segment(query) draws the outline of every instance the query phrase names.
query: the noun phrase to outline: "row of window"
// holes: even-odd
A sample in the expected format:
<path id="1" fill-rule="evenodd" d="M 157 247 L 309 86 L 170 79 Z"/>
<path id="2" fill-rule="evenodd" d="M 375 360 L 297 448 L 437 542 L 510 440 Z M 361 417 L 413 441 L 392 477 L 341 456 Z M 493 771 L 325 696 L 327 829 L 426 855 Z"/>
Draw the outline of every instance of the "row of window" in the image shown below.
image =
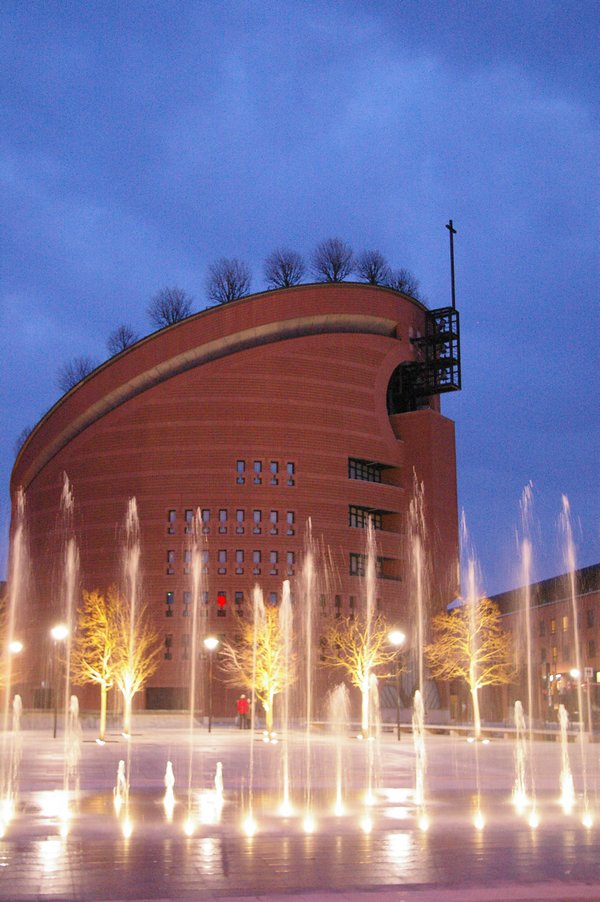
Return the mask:
<path id="1" fill-rule="evenodd" d="M 375 577 L 380 578 L 401 581 L 401 577 L 397 570 L 399 562 L 395 559 L 378 556 L 375 560 Z M 367 564 L 368 558 L 366 554 L 358 553 L 349 553 L 349 572 L 350 576 L 364 577 L 367 572 Z"/>
<path id="2" fill-rule="evenodd" d="M 587 627 L 590 628 L 594 626 L 595 620 L 595 613 L 594 609 L 587 609 L 586 618 Z M 561 618 L 561 626 L 562 632 L 567 632 L 569 629 L 569 619 L 568 615 L 563 615 Z M 551 636 L 557 634 L 557 622 L 556 618 L 551 618 L 549 624 Z M 541 638 L 546 635 L 546 623 L 544 620 L 540 620 L 539 625 L 539 634 Z M 581 627 L 581 612 L 578 615 L 578 627 Z"/>
<path id="3" fill-rule="evenodd" d="M 318 607 L 321 614 L 326 615 L 331 611 L 339 618 L 346 611 L 352 618 L 359 604 L 363 607 L 366 603 L 364 599 L 354 595 L 349 595 L 347 605 L 345 605 L 342 595 L 336 594 L 332 599 L 321 593 L 318 600 Z M 183 591 L 182 596 L 182 604 L 181 613 L 183 617 L 192 617 L 193 596 L 191 591 Z M 165 593 L 166 617 L 173 617 L 176 606 L 176 594 L 173 590 Z M 216 596 L 217 616 L 226 616 L 227 604 L 227 592 L 219 591 Z M 200 593 L 199 601 L 201 610 L 207 617 L 211 598 L 209 592 L 205 590 Z M 246 598 L 244 591 L 235 591 L 233 595 L 234 609 L 239 614 Z M 272 591 L 266 594 L 265 599 L 270 605 L 278 605 L 279 597 L 278 592 Z M 381 610 L 381 598 L 376 598 L 376 609 Z"/>
<path id="4" fill-rule="evenodd" d="M 243 485 L 247 482 L 257 485 L 267 484 L 271 486 L 285 485 L 289 487 L 295 486 L 296 466 L 294 462 L 287 461 L 284 468 L 280 466 L 280 461 L 276 460 L 264 461 L 260 459 L 253 460 L 251 471 L 249 466 L 247 471 L 247 463 L 245 459 L 237 459 L 236 464 L 236 485 Z"/>
<path id="5" fill-rule="evenodd" d="M 232 554 L 226 549 L 219 549 L 216 554 L 217 566 L 217 573 L 222 576 L 227 574 L 228 561 L 235 564 L 235 575 L 243 575 L 245 564 L 252 562 L 252 575 L 261 575 L 262 563 L 269 564 L 268 574 L 274 576 L 279 575 L 279 564 L 285 562 L 287 569 L 287 576 L 293 576 L 295 572 L 296 557 L 294 551 L 287 551 L 284 558 L 278 550 L 271 550 L 267 553 L 257 549 L 247 554 L 244 549 L 236 549 Z M 176 555 L 174 550 L 167 550 L 167 575 L 175 575 Z M 192 550 L 183 550 L 184 575 L 189 575 L 192 570 Z M 200 554 L 200 561 L 203 573 L 209 573 L 210 555 L 208 549 L 201 549 Z"/>
<path id="6" fill-rule="evenodd" d="M 382 471 L 388 468 L 385 465 L 375 462 L 362 459 L 352 458 L 348 458 L 348 478 L 353 479 L 379 483 L 382 483 Z"/>
<path id="7" fill-rule="evenodd" d="M 296 516 L 294 511 L 286 511 L 284 519 L 281 511 L 271 509 L 268 513 L 258 509 L 252 510 L 252 515 L 248 510 L 248 518 L 250 522 L 247 528 L 247 509 L 235 509 L 235 513 L 226 508 L 219 508 L 216 517 L 215 531 L 219 534 L 228 534 L 245 535 L 246 529 L 254 535 L 268 534 L 273 535 L 279 535 L 280 527 L 287 536 L 295 535 Z M 198 508 L 202 534 L 207 535 L 211 533 L 211 508 Z M 171 535 L 176 534 L 177 513 L 176 509 L 169 509 L 167 516 L 167 533 Z M 184 534 L 193 534 L 194 514 L 193 509 L 185 509 L 184 518 Z"/>
<path id="8" fill-rule="evenodd" d="M 590 639 L 587 644 L 587 654 L 588 658 L 592 659 L 596 657 L 596 640 Z M 551 646 L 551 660 L 555 663 L 558 659 L 558 646 Z M 570 656 L 570 646 L 566 644 L 562 646 L 562 653 L 563 659 L 568 659 Z M 540 651 L 540 657 L 541 663 L 545 663 L 547 660 L 547 649 L 543 646 Z"/>

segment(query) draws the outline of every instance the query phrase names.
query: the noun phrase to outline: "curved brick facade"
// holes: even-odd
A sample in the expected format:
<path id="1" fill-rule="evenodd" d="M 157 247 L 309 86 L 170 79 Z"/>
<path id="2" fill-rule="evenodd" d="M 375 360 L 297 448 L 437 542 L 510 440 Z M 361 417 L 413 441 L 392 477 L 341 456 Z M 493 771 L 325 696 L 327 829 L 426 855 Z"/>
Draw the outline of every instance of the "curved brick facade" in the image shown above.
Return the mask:
<path id="1" fill-rule="evenodd" d="M 130 496 L 136 496 L 141 522 L 144 594 L 166 645 L 164 658 L 142 703 L 150 706 L 177 705 L 178 689 L 188 684 L 186 594 L 191 589 L 187 563 L 190 541 L 185 512 L 206 511 L 204 528 L 208 561 L 206 630 L 226 633 L 235 627 L 235 610 L 247 604 L 253 583 L 258 582 L 267 596 L 280 591 L 283 578 L 294 580 L 301 564 L 305 522 L 311 517 L 313 536 L 329 549 L 331 575 L 320 616 L 345 615 L 361 603 L 361 579 L 350 571 L 360 569 L 365 531 L 349 522 L 360 522 L 362 508 L 382 511 L 377 538 L 382 570 L 376 594 L 389 619 L 403 624 L 411 616 L 406 577 L 405 518 L 415 471 L 425 487 L 427 519 L 436 565 L 433 592 L 436 605 L 451 599 L 456 588 L 457 514 L 453 423 L 440 415 L 437 397 L 425 409 L 387 416 L 386 389 L 396 365 L 415 358 L 410 338 L 423 330 L 424 312 L 421 304 L 393 291 L 360 283 L 306 285 L 256 295 L 200 313 L 150 336 L 102 366 L 62 398 L 33 431 L 15 463 L 11 486 L 14 498 L 19 485 L 25 489 L 33 578 L 29 594 L 27 643 L 43 645 L 60 608 L 60 520 L 58 512 L 63 473 L 68 473 L 76 500 L 75 516 L 84 588 L 105 587 L 120 578 L 119 532 Z M 43 663 L 26 675 L 32 691 L 49 678 Z M 225 615 L 218 615 L 217 593 L 226 595 Z M 216 699 L 216 710 L 231 703 L 224 691 Z M 381 482 L 356 477 L 373 475 L 373 465 Z"/>

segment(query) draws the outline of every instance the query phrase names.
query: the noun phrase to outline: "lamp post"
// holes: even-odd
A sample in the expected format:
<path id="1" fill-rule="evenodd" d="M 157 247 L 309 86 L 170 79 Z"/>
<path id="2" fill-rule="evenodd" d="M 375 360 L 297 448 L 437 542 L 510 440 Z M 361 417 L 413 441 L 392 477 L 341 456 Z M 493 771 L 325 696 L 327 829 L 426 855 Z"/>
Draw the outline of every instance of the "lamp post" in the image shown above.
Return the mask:
<path id="1" fill-rule="evenodd" d="M 50 634 L 53 640 L 54 645 L 53 664 L 54 675 L 53 684 L 53 738 L 56 738 L 57 732 L 58 702 L 59 687 L 58 670 L 58 644 L 66 639 L 69 633 L 68 627 L 63 624 L 58 624 L 50 630 Z"/>
<path id="2" fill-rule="evenodd" d="M 213 653 L 219 644 L 219 640 L 213 636 L 207 636 L 204 640 L 204 645 L 208 654 L 208 732 L 212 732 L 213 691 Z"/>
<path id="3" fill-rule="evenodd" d="M 399 630 L 395 629 L 389 632 L 388 639 L 390 643 L 396 648 L 396 711 L 397 739 L 399 742 L 401 737 L 400 718 L 400 697 L 401 657 L 401 650 L 405 642 L 406 638 L 405 634 Z"/>

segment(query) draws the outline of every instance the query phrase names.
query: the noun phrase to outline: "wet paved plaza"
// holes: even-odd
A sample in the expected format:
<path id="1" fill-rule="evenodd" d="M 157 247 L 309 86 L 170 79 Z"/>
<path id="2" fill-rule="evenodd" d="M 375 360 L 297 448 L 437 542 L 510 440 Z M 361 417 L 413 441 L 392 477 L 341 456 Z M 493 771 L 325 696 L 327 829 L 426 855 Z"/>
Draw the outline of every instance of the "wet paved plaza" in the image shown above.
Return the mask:
<path id="1" fill-rule="evenodd" d="M 578 800 L 572 814 L 564 814 L 559 805 L 560 747 L 552 742 L 534 743 L 533 766 L 539 826 L 533 830 L 511 803 L 514 746 L 511 740 L 497 740 L 484 747 L 450 736 L 427 737 L 428 775 L 424 808 L 414 805 L 414 752 L 408 735 L 399 744 L 389 733 L 369 756 L 365 743 L 349 738 L 343 744 L 344 815 L 334 814 L 336 755 L 327 737 L 316 737 L 307 780 L 305 746 L 301 734 L 289 740 L 292 814 L 280 815 L 282 745 L 270 745 L 227 727 L 195 732 L 193 745 L 186 731 L 161 728 L 135 735 L 130 745 L 116 734 L 103 748 L 84 735 L 79 772 L 80 792 L 71 794 L 68 822 L 61 813 L 64 761 L 62 738 L 25 730 L 17 811 L 0 842 L 0 898 L 4 900 L 47 899 L 77 900 L 198 899 L 293 895 L 297 898 L 444 899 L 600 899 L 600 807 L 598 803 L 599 744 L 586 744 L 584 758 L 577 743 L 568 746 Z M 125 807 L 117 817 L 112 796 L 119 763 L 130 749 L 130 837 L 124 837 Z M 171 760 L 175 777 L 173 806 L 164 806 L 166 763 Z M 217 762 L 222 762 L 224 787 L 222 806 L 213 790 Z M 595 823 L 590 829 L 582 826 L 583 786 Z M 246 835 L 241 826 L 250 809 L 257 825 L 254 835 Z M 364 805 L 364 788 L 370 771 L 374 792 L 371 806 Z M 306 833 L 302 819 L 307 809 L 315 816 L 314 832 Z M 479 807 L 486 823 L 482 829 L 475 828 L 472 817 Z M 190 813 L 194 817 L 193 834 L 185 835 L 184 826 Z M 419 829 L 419 816 L 426 810 L 429 829 Z M 254 767 L 250 776 L 250 745 Z"/>

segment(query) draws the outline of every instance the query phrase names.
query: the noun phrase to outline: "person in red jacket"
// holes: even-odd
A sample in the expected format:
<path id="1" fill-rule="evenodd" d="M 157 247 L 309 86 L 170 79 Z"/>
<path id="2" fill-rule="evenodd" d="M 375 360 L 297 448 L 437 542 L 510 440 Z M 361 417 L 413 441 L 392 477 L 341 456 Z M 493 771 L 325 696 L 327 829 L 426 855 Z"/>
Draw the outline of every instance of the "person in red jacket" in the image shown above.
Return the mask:
<path id="1" fill-rule="evenodd" d="M 237 708 L 239 724 L 239 729 L 245 729 L 249 726 L 248 722 L 249 704 L 248 700 L 243 693 L 237 701 Z"/>

